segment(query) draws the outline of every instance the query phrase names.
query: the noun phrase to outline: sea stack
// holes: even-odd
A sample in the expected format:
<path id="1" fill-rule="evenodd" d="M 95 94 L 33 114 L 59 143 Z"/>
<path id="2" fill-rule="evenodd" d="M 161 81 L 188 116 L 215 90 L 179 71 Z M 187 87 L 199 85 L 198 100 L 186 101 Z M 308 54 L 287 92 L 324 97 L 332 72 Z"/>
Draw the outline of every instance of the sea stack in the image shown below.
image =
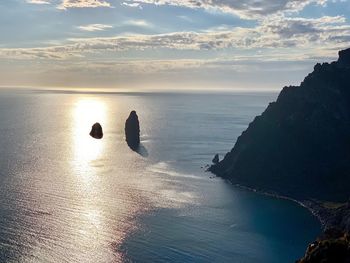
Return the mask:
<path id="1" fill-rule="evenodd" d="M 218 164 L 219 162 L 219 154 L 216 154 L 212 160 L 213 164 Z"/>
<path id="2" fill-rule="evenodd" d="M 90 136 L 96 139 L 102 139 L 103 135 L 102 127 L 99 123 L 95 123 L 92 127 L 91 131 L 90 132 Z"/>
<path id="3" fill-rule="evenodd" d="M 131 111 L 131 112 L 125 124 L 125 131 L 126 141 L 129 147 L 133 150 L 137 150 L 139 146 L 140 142 L 140 130 L 138 117 L 136 113 L 136 111 Z"/>

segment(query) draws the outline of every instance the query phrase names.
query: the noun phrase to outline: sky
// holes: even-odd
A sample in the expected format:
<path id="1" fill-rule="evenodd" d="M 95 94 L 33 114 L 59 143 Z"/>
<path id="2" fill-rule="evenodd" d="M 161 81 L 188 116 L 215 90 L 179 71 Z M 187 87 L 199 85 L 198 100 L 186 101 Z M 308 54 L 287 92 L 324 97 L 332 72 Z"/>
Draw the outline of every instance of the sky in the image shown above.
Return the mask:
<path id="1" fill-rule="evenodd" d="M 307 74 L 313 70 L 313 65 L 318 62 L 327 62 L 337 59 L 337 51 L 350 47 L 350 0 L 136 0 L 0 0 L 0 86 L 5 87 L 88 88 L 128 90 L 133 89 L 195 89 L 280 90 L 283 86 L 299 84 Z"/>

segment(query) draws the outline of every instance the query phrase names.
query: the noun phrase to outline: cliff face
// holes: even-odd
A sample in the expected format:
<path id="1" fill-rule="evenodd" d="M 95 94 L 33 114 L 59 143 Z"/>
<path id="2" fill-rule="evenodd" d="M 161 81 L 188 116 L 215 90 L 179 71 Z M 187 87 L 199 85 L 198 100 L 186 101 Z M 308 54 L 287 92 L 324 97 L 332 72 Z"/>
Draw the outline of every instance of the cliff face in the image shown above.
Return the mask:
<path id="1" fill-rule="evenodd" d="M 309 245 L 306 252 L 304 257 L 300 260 L 295 263 L 318 263 L 322 262 L 329 263 L 350 263 L 350 238 L 347 234 L 339 237 L 331 237 L 320 239 Z"/>
<path id="2" fill-rule="evenodd" d="M 350 178 L 350 49 L 339 52 L 339 59 L 335 62 L 315 65 L 313 72 L 307 76 L 299 86 L 290 86 L 283 89 L 275 102 L 271 103 L 263 113 L 254 120 L 238 139 L 233 149 L 227 154 L 222 161 L 209 168 L 214 174 L 226 178 L 235 183 L 300 199 L 309 199 L 314 198 L 320 200 L 345 201 L 350 197 Z"/>

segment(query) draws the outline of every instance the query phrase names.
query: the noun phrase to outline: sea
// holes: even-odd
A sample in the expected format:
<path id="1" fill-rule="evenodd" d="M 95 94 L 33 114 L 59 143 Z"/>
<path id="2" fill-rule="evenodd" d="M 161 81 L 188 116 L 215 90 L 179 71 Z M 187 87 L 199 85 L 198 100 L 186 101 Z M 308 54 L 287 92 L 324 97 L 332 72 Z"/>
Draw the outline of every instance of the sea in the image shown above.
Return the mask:
<path id="1" fill-rule="evenodd" d="M 314 240 L 321 231 L 320 223 L 308 210 L 292 201 L 280 199 L 241 189 L 205 171 L 217 152 L 221 159 L 234 145 L 237 139 L 256 115 L 261 114 L 270 102 L 276 100 L 278 94 L 274 92 L 109 92 L 26 89 L 21 90 L 0 90 L 0 262 L 74 262 L 78 263 L 119 262 L 207 262 L 270 263 L 293 262 L 303 256 L 308 243 Z M 124 129 L 125 122 L 131 110 L 136 110 L 140 121 L 141 135 L 141 145 L 138 151 L 131 150 L 126 143 Z M 104 137 L 100 141 L 89 136 L 91 126 L 98 121 L 103 127 Z"/>

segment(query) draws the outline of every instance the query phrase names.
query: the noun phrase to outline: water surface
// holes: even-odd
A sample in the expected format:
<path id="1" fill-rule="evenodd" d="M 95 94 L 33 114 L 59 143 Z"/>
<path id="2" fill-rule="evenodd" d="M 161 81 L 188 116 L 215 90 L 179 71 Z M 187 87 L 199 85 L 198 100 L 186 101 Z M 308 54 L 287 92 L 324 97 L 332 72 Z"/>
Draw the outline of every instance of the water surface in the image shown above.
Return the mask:
<path id="1" fill-rule="evenodd" d="M 214 178 L 202 168 L 210 162 L 215 153 L 223 154 L 230 150 L 237 138 L 257 114 L 261 113 L 270 101 L 278 95 L 273 93 L 182 94 L 170 93 L 101 94 L 28 91 L 24 92 L 0 92 L 0 99 L 0 258 L 0 262 L 248 262 L 292 262 L 303 254 L 308 242 L 314 239 L 321 229 L 317 220 L 305 209 L 290 201 L 276 199 L 241 190 L 218 178 Z M 139 153 L 130 150 L 124 140 L 124 123 L 131 110 L 137 110 L 141 122 L 142 146 Z M 97 121 L 101 123 L 104 130 L 104 140 L 95 140 L 89 136 L 91 125 Z"/>

